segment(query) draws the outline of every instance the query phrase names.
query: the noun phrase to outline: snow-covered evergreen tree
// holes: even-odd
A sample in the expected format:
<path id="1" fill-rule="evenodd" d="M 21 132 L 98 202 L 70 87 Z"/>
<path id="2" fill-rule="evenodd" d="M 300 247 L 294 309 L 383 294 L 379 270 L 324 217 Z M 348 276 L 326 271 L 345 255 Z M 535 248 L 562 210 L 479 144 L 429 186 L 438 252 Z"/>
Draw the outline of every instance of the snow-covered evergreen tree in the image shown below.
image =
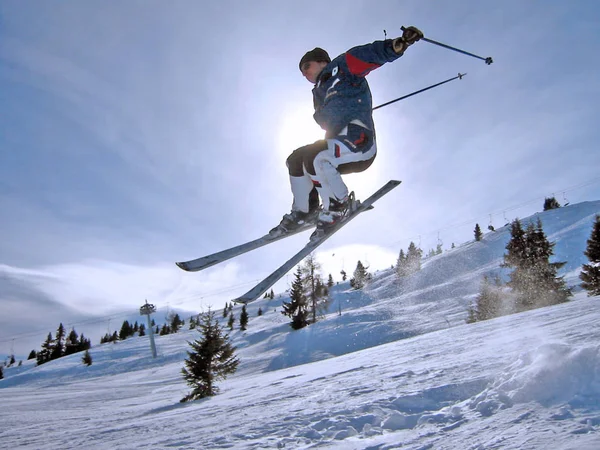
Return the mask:
<path id="1" fill-rule="evenodd" d="M 403 249 L 400 249 L 399 255 L 396 262 L 395 270 L 398 277 L 403 277 L 407 275 L 407 266 L 406 261 L 407 259 Z"/>
<path id="2" fill-rule="evenodd" d="M 321 266 L 317 261 L 313 253 L 306 257 L 300 267 L 304 290 L 303 291 L 309 302 L 310 310 L 310 314 L 312 317 L 312 323 L 315 323 L 317 319 L 317 309 L 324 296 L 323 285 L 320 272 Z"/>
<path id="3" fill-rule="evenodd" d="M 170 333 L 177 333 L 179 330 L 184 324 L 184 322 L 180 317 L 178 313 L 171 313 L 168 318 L 169 320 L 169 325 Z"/>
<path id="4" fill-rule="evenodd" d="M 525 232 L 517 218 L 511 225 L 511 239 L 505 248 L 509 251 L 504 257 L 504 267 L 510 267 L 514 269 L 510 276 L 510 281 L 506 284 L 514 291 L 516 302 L 515 307 L 517 312 L 565 302 L 571 295 L 571 291 L 566 286 L 563 278 L 557 276 L 557 272 L 566 262 L 549 262 L 550 258 L 553 254 L 554 243 L 550 243 L 543 232 L 541 220 L 537 219 L 537 225 L 529 224 Z"/>
<path id="5" fill-rule="evenodd" d="M 247 328 L 249 317 L 249 316 L 246 309 L 246 305 L 244 304 L 240 313 L 240 330 L 244 332 Z"/>
<path id="6" fill-rule="evenodd" d="M 184 402 L 214 395 L 219 391 L 214 382 L 225 378 L 237 370 L 239 361 L 235 355 L 235 349 L 229 341 L 229 336 L 223 333 L 213 312 L 209 310 L 202 318 L 197 329 L 201 334 L 201 338 L 189 344 L 192 350 L 187 352 L 188 356 L 182 369 L 182 374 L 188 384 L 193 390 L 180 401 Z"/>
<path id="7" fill-rule="evenodd" d="M 282 304 L 283 311 L 281 312 L 292 319 L 291 326 L 295 330 L 300 329 L 308 325 L 308 309 L 306 297 L 304 293 L 304 288 L 302 278 L 302 272 L 300 267 L 298 267 L 293 277 L 295 277 L 290 290 L 290 303 L 284 302 Z"/>
<path id="8" fill-rule="evenodd" d="M 88 350 L 87 349 L 82 357 L 82 363 L 88 366 L 91 366 L 93 361 L 92 362 L 92 358 Z"/>
<path id="9" fill-rule="evenodd" d="M 65 355 L 73 354 L 79 351 L 79 347 L 80 343 L 79 340 L 79 336 L 73 327 L 67 336 L 65 343 Z"/>
<path id="10" fill-rule="evenodd" d="M 83 333 L 79 336 L 79 342 L 77 348 L 77 352 L 87 350 L 91 348 L 91 340 L 85 337 Z"/>
<path id="11" fill-rule="evenodd" d="M 65 352 L 65 343 L 66 331 L 62 323 L 60 323 L 57 332 L 53 347 L 51 352 L 50 359 L 54 360 L 59 358 L 63 356 Z"/>
<path id="12" fill-rule="evenodd" d="M 545 211 L 560 208 L 561 206 L 554 196 L 550 198 L 545 198 L 543 209 Z"/>
<path id="13" fill-rule="evenodd" d="M 132 328 L 127 319 L 123 323 L 119 332 L 119 338 L 120 340 L 124 340 L 131 336 L 132 334 Z"/>
<path id="14" fill-rule="evenodd" d="M 588 296 L 595 296 L 600 295 L 600 215 L 596 215 L 592 231 L 590 237 L 587 241 L 586 251 L 584 252 L 591 264 L 584 264 L 579 278 L 583 281 L 580 285 L 588 292 Z"/>
<path id="15" fill-rule="evenodd" d="M 472 323 L 477 321 L 488 320 L 506 314 L 506 312 L 503 303 L 503 298 L 500 277 L 496 277 L 493 284 L 492 283 L 487 275 L 483 278 L 479 293 L 476 299 L 475 305 L 469 309 L 468 323 Z"/>
<path id="16" fill-rule="evenodd" d="M 423 254 L 422 250 L 415 245 L 414 242 L 410 242 L 407 253 L 406 258 L 406 266 L 407 274 L 413 274 L 421 269 L 421 259 Z"/>
<path id="17" fill-rule="evenodd" d="M 476 223 L 474 231 L 475 241 L 481 241 L 483 234 L 480 227 L 478 223 Z"/>
<path id="18" fill-rule="evenodd" d="M 37 365 L 41 365 L 51 360 L 51 356 L 53 351 L 54 345 L 54 340 L 51 333 L 49 333 L 46 339 L 42 345 L 41 350 L 37 353 L 36 357 L 37 361 Z"/>
<path id="19" fill-rule="evenodd" d="M 353 278 L 350 281 L 350 285 L 355 289 L 362 289 L 371 278 L 371 276 L 360 260 L 357 263 L 356 269 L 353 274 Z"/>

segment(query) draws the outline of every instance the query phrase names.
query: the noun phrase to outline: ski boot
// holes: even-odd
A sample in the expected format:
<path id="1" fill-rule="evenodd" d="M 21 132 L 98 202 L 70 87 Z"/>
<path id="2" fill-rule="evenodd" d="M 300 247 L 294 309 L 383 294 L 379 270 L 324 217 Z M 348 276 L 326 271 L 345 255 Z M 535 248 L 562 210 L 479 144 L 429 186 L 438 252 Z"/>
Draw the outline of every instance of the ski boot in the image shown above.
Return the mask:
<path id="1" fill-rule="evenodd" d="M 315 230 L 310 237 L 311 242 L 313 240 L 319 239 L 327 234 L 331 230 L 337 226 L 341 221 L 357 209 L 359 203 L 355 199 L 354 192 L 351 192 L 346 198 L 340 201 L 334 199 L 330 199 L 329 210 L 322 210 L 318 216 L 317 225 Z"/>
<path id="2" fill-rule="evenodd" d="M 293 231 L 309 223 L 314 223 L 317 219 L 319 215 L 319 208 L 306 213 L 298 210 L 293 210 L 289 213 L 284 215 L 279 225 L 273 228 L 269 231 L 269 235 L 273 237 L 280 236 Z"/>

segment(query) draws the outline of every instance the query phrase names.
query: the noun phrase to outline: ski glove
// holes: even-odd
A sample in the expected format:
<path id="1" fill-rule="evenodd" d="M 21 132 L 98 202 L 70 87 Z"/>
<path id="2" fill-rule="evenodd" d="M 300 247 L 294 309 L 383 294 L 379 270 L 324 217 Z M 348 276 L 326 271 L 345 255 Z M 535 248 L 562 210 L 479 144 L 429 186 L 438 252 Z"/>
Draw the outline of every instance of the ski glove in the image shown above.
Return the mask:
<path id="1" fill-rule="evenodd" d="M 404 28 L 402 37 L 393 40 L 393 48 L 396 53 L 402 55 L 407 48 L 422 38 L 423 34 L 420 30 L 413 26 L 408 26 L 410 27 Z"/>
<path id="2" fill-rule="evenodd" d="M 423 33 L 420 30 L 413 26 L 409 26 L 403 30 L 402 40 L 409 46 L 420 40 L 420 39 L 424 37 Z"/>

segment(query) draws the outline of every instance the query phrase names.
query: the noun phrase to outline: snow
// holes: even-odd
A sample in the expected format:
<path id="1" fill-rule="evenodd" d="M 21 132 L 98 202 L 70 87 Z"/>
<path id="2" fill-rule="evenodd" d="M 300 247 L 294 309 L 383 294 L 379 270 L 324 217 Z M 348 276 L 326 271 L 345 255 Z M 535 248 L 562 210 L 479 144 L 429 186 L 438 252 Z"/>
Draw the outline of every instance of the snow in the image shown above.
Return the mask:
<path id="1" fill-rule="evenodd" d="M 401 283 L 390 270 L 375 273 L 373 282 L 363 291 L 351 291 L 347 282 L 333 287 L 330 308 L 316 324 L 294 332 L 279 309 L 284 296 L 271 300 L 263 299 L 249 305 L 250 323 L 246 333 L 237 329 L 230 334 L 241 362 L 237 373 L 218 383 L 221 392 L 214 397 L 183 404 L 178 402 L 189 390 L 180 373 L 190 340 L 200 337 L 196 330 L 183 330 L 174 335 L 157 336 L 158 359 L 151 358 L 148 337 L 133 338 L 114 344 L 95 345 L 91 350 L 93 366 L 84 366 L 78 353 L 35 368 L 33 361 L 24 361 L 21 367 L 6 368 L 0 384 L 0 447 L 31 449 L 81 448 L 100 449 L 159 448 L 210 449 L 318 448 L 357 449 L 600 449 L 600 297 L 589 297 L 577 287 L 571 302 L 474 324 L 465 324 L 466 310 L 477 293 L 483 273 L 507 275 L 499 266 L 510 234 L 506 226 L 476 242 L 469 242 L 424 261 L 421 271 Z M 578 285 L 579 267 L 588 260 L 583 254 L 600 202 L 587 202 L 541 213 L 524 221 L 541 219 L 548 237 L 556 241 L 556 261 L 569 261 L 562 272 L 570 286 Z M 259 306 L 265 314 L 257 316 Z"/>

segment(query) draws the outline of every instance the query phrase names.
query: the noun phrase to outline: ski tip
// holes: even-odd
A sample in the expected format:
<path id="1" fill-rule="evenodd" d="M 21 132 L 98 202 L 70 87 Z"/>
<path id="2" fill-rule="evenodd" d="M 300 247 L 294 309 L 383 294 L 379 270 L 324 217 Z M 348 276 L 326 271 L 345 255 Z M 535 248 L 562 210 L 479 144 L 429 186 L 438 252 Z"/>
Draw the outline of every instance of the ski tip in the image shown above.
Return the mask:
<path id="1" fill-rule="evenodd" d="M 189 271 L 189 267 L 188 266 L 185 262 L 176 262 L 175 264 L 181 269 L 185 271 Z"/>

